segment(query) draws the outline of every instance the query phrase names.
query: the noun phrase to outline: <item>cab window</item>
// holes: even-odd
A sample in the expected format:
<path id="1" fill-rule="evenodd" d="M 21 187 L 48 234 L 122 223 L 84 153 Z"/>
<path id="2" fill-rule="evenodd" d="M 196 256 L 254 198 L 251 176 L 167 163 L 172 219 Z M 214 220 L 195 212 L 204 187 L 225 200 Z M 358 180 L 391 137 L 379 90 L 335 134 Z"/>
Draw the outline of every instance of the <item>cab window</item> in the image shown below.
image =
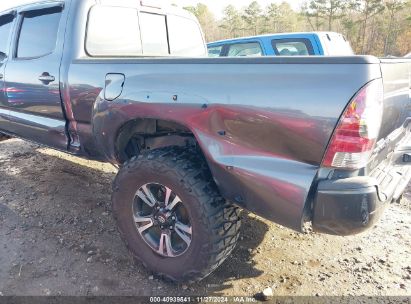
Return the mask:
<path id="1" fill-rule="evenodd" d="M 277 56 L 303 56 L 314 55 L 314 51 L 311 43 L 309 39 L 276 39 L 272 40 L 272 44 L 274 51 Z"/>
<path id="2" fill-rule="evenodd" d="M 160 56 L 169 55 L 168 34 L 167 36 L 166 15 L 162 15 L 154 14 L 150 13 L 140 12 L 140 23 L 143 51 L 144 54 L 155 56 Z"/>
<path id="3" fill-rule="evenodd" d="M 86 48 L 87 52 L 93 56 L 129 56 L 142 55 L 142 47 L 139 27 L 137 10 L 129 8 L 102 6 L 96 6 L 91 9 L 89 16 L 87 33 Z"/>
<path id="4" fill-rule="evenodd" d="M 258 42 L 252 42 L 250 43 L 244 43 L 232 44 L 228 46 L 228 50 L 227 55 L 229 57 L 256 57 L 263 56 L 262 48 Z"/>
<path id="5" fill-rule="evenodd" d="M 221 51 L 222 53 L 223 46 L 217 46 L 213 47 L 209 47 L 208 50 L 208 56 L 211 57 L 220 57 L 221 55 Z"/>
<path id="6" fill-rule="evenodd" d="M 10 14 L 5 14 L 7 15 L 0 16 L 0 61 L 4 60 L 7 56 L 8 45 L 12 27 L 13 22 L 14 18 L 14 15 Z"/>
<path id="7" fill-rule="evenodd" d="M 140 56 L 167 56 L 171 55 L 180 56 L 202 56 L 206 55 L 206 50 L 201 29 L 195 21 L 188 18 L 172 15 L 167 15 L 141 11 L 136 8 L 117 7 L 96 5 L 90 10 L 87 27 L 86 40 L 86 50 L 89 56 L 114 56 L 127 56 L 131 57 Z"/>
<path id="8" fill-rule="evenodd" d="M 17 58 L 32 58 L 41 57 L 50 54 L 54 51 L 56 45 L 58 29 L 62 11 L 62 7 L 54 7 L 45 9 L 24 12 L 19 35 L 17 49 Z"/>
<path id="9" fill-rule="evenodd" d="M 173 15 L 169 15 L 167 18 L 169 38 L 170 47 L 170 51 L 171 55 L 182 56 L 180 55 L 189 56 L 205 56 L 206 52 L 202 33 L 200 28 L 198 24 L 193 20 L 186 18 L 178 16 Z"/>

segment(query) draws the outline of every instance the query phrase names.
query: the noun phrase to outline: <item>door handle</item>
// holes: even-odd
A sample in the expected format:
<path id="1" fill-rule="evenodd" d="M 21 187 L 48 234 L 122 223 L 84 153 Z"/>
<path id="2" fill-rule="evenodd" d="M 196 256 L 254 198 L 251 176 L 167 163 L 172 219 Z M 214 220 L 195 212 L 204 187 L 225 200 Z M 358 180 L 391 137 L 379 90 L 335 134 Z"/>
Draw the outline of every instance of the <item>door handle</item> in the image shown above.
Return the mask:
<path id="1" fill-rule="evenodd" d="M 42 82 L 46 84 L 50 84 L 48 83 L 55 81 L 55 77 L 46 72 L 41 75 L 40 75 L 38 79 Z"/>

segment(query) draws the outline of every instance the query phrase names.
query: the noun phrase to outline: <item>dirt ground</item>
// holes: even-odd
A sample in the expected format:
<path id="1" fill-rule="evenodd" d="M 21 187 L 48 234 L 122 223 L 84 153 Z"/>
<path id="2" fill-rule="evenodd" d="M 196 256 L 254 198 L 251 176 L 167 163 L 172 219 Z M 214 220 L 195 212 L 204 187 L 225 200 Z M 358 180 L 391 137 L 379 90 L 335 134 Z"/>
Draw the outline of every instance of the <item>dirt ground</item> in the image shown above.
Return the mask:
<path id="1" fill-rule="evenodd" d="M 244 214 L 241 240 L 233 254 L 217 271 L 202 282 L 188 286 L 168 283 L 158 280 L 140 264 L 135 264 L 129 256 L 119 236 L 111 215 L 110 199 L 111 185 L 116 169 L 110 165 L 86 161 L 15 139 L 0 142 L 0 295 L 201 295 L 253 296 L 267 287 L 272 287 L 275 295 L 394 295 L 411 296 L 411 193 L 407 194 L 401 204 L 393 204 L 386 212 L 380 223 L 368 233 L 351 237 L 337 237 L 312 234 L 299 234 L 252 215 Z"/>

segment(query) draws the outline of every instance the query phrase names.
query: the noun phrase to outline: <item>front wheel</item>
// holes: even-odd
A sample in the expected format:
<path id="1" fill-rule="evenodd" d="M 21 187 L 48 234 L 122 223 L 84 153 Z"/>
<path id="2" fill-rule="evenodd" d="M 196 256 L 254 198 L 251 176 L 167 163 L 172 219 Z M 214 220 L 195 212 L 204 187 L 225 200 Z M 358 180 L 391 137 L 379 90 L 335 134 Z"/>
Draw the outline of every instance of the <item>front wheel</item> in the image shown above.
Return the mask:
<path id="1" fill-rule="evenodd" d="M 153 151 L 132 159 L 121 168 L 114 182 L 112 199 L 113 211 L 120 232 L 131 253 L 147 267 L 155 273 L 163 277 L 179 282 L 183 281 L 190 282 L 201 280 L 217 268 L 230 254 L 234 248 L 238 239 L 240 226 L 239 209 L 229 204 L 220 196 L 205 162 L 199 155 L 198 151 L 177 147 L 170 147 Z"/>

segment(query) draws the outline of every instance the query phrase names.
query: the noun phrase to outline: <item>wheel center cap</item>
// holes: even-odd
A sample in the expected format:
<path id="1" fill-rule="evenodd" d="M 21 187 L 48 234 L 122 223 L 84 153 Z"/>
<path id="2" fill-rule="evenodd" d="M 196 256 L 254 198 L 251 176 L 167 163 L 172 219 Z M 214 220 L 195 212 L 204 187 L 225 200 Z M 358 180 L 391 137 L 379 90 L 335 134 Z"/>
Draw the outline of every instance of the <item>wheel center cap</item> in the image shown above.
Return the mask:
<path id="1" fill-rule="evenodd" d="M 161 209 L 159 213 L 157 215 L 157 219 L 159 224 L 162 225 L 168 225 L 168 224 L 172 225 L 173 221 L 172 222 L 173 215 L 172 217 L 172 212 L 169 211 L 164 209 Z"/>
<path id="2" fill-rule="evenodd" d="M 167 218 L 165 216 L 161 215 L 159 216 L 158 217 L 158 221 L 162 224 L 166 223 L 167 222 Z"/>

